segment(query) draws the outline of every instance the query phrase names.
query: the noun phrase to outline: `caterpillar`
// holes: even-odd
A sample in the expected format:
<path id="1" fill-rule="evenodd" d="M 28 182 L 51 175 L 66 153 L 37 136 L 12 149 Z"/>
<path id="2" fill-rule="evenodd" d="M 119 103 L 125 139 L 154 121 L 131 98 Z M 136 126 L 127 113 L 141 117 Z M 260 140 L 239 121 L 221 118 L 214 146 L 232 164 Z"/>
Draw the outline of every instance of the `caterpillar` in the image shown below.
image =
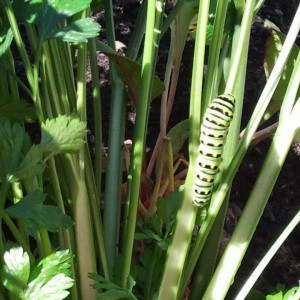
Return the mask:
<path id="1" fill-rule="evenodd" d="M 210 199 L 213 188 L 215 177 L 222 159 L 222 155 L 230 123 L 233 117 L 235 102 L 234 96 L 227 94 L 223 94 L 212 100 L 204 115 L 203 122 L 201 127 L 199 151 L 196 162 L 197 162 L 194 181 L 193 194 L 193 202 L 196 206 L 201 207 L 205 206 Z"/>

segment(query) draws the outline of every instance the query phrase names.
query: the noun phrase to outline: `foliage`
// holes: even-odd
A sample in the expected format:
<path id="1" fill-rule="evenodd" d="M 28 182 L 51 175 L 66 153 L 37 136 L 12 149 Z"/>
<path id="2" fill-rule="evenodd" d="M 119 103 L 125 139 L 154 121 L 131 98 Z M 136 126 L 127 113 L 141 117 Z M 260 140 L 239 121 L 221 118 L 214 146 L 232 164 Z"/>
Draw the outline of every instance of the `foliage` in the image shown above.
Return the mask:
<path id="1" fill-rule="evenodd" d="M 51 299 L 65 299 L 69 294 L 68 289 L 73 286 L 74 282 L 70 277 L 70 273 L 69 269 L 72 258 L 68 250 L 57 251 L 43 259 L 32 269 L 31 268 L 28 254 L 20 247 L 14 247 L 4 253 L 4 263 L 1 274 L 3 285 L 14 295 L 15 299 Z"/>
<path id="2" fill-rule="evenodd" d="M 288 33 L 286 37 L 269 23 L 271 36 L 266 45 L 265 70 L 268 80 L 243 135 L 239 140 L 251 22 L 264 1 L 213 1 L 179 0 L 166 15 L 164 0 L 142 1 L 126 53 L 121 54 L 115 50 L 115 30 L 112 1 L 71 0 L 0 0 L 0 8 L 0 259 L 3 266 L 1 272 L 0 299 L 64 299 L 70 294 L 70 299 L 190 299 L 223 299 L 231 285 L 270 195 L 291 144 L 299 130 L 300 103 L 299 98 L 300 60 L 299 49 L 294 44 L 300 28 L 299 8 Z M 272 133 L 274 137 L 263 166 L 230 241 L 218 264 L 216 260 L 229 198 L 230 186 L 247 150 Z M 189 118 L 168 129 L 186 43 L 189 35 L 196 39 L 191 82 Z M 107 56 L 110 64 L 111 110 L 108 139 L 103 142 L 100 78 L 96 51 Z M 149 156 L 147 150 L 147 128 L 152 102 L 154 98 L 161 98 L 160 127 L 155 145 Z M 195 173 L 202 175 L 215 164 L 219 171 L 212 178 L 204 177 L 201 182 L 209 181 L 209 191 L 213 194 L 205 199 L 204 208 L 193 205 Z M 223 94 L 233 95 L 235 102 L 234 116 L 229 129 L 221 129 L 226 123 L 219 115 L 226 115 L 226 96 L 220 108 L 211 100 Z M 156 73 L 160 43 L 167 31 L 170 41 L 164 75 Z M 136 116 L 132 143 L 124 145 L 126 109 L 130 105 Z M 104 9 L 106 42 L 97 39 L 101 28 L 92 15 Z M 210 125 L 199 149 L 199 136 L 203 118 L 212 118 L 216 115 L 214 130 Z M 287 299 L 299 291 L 298 287 L 288 291 L 280 290 L 266 299 Z M 275 114 L 279 115 L 277 124 L 257 132 Z M 86 66 L 90 67 L 92 95 L 87 94 Z M 228 134 L 224 154 L 214 148 Z M 103 157 L 103 145 L 108 142 L 108 157 Z M 87 137 L 88 132 L 95 136 L 94 145 Z M 299 220 L 294 218 L 293 227 L 284 238 L 291 232 Z M 188 142 L 188 151 L 182 151 Z M 11 247 L 11 241 L 20 245 Z"/>

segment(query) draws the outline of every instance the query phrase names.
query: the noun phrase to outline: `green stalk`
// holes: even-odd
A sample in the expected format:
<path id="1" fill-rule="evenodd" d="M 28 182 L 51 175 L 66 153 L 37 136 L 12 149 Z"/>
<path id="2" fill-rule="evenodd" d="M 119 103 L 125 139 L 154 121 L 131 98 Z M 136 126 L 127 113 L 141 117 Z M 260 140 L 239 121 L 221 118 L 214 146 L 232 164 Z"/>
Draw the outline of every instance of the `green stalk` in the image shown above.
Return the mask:
<path id="1" fill-rule="evenodd" d="M 112 275 L 116 257 L 118 252 L 121 198 L 122 174 L 122 147 L 124 138 L 125 118 L 125 113 L 124 86 L 122 82 L 118 76 L 114 62 L 110 59 L 110 66 L 111 88 L 112 92 L 111 101 L 112 104 L 110 116 L 108 150 L 108 159 L 106 176 L 105 195 L 104 199 L 105 203 L 104 212 L 104 238 L 107 256 L 110 275 Z M 105 0 L 104 3 L 108 45 L 115 50 L 115 39 L 112 4 L 111 0 Z"/>
<path id="2" fill-rule="evenodd" d="M 109 281 L 109 272 L 108 268 L 107 257 L 105 249 L 103 229 L 102 222 L 99 205 L 99 192 L 97 189 L 93 172 L 91 160 L 89 154 L 87 145 L 85 145 L 86 149 L 85 154 L 86 180 L 87 190 L 90 201 L 93 219 L 93 223 L 95 230 L 97 248 L 99 253 L 99 261 L 100 261 L 104 276 Z"/>
<path id="3" fill-rule="evenodd" d="M 177 215 L 177 221 L 172 243 L 168 250 L 167 259 L 159 294 L 159 300 L 177 299 L 180 292 L 179 285 L 190 243 L 195 222 L 196 214 L 196 210 L 192 202 L 192 197 L 191 192 L 194 180 L 194 167 L 189 169 L 185 185 L 183 202 L 180 210 Z M 198 150 L 200 121 L 201 103 L 202 87 L 205 49 L 206 29 L 210 1 L 206 0 L 200 2 L 198 14 L 194 59 L 192 78 L 190 113 L 190 146 L 189 150 L 190 158 L 190 166 L 194 166 L 196 162 L 196 158 Z"/>
<path id="4" fill-rule="evenodd" d="M 5 205 L 7 194 L 9 190 L 9 183 L 4 179 L 1 185 L 0 194 L 0 261 L 3 266 L 4 260 L 4 250 L 3 239 L 4 241 L 2 226 L 2 220 L 4 212 Z"/>
<path id="5" fill-rule="evenodd" d="M 13 198 L 14 196 L 13 203 L 15 204 L 19 202 L 24 196 L 23 194 L 23 190 L 21 182 L 13 182 L 15 183 L 12 183 Z M 25 228 L 24 223 L 21 219 L 15 221 L 17 221 L 17 227 L 20 232 L 20 233 L 26 240 L 26 242 L 29 246 L 29 238 L 27 234 Z"/>
<path id="6" fill-rule="evenodd" d="M 217 186 L 220 178 L 222 177 L 222 172 L 230 166 L 229 163 L 237 146 L 241 120 L 245 80 L 248 52 L 248 48 L 250 33 L 250 27 L 248 26 L 244 27 L 244 30 L 241 30 L 241 18 L 239 17 L 236 22 L 233 38 L 231 57 L 232 57 L 232 61 L 237 60 L 241 61 L 237 75 L 235 87 L 232 92 L 239 101 L 236 100 L 234 118 L 231 125 L 224 150 L 222 163 L 220 166 L 215 185 Z M 197 263 L 198 266 L 194 273 L 194 282 L 191 291 L 191 299 L 196 299 L 203 294 L 210 280 L 214 270 L 222 232 L 226 216 L 229 194 L 228 194 L 224 202 L 213 223 L 213 226 L 206 241 L 202 251 L 197 253 L 197 247 L 192 248 L 191 256 L 198 255 L 200 257 Z M 184 291 L 195 266 L 188 263 L 181 285 L 181 291 Z M 244 48 L 246 52 L 235 52 L 234 49 L 236 49 L 239 44 L 247 45 Z M 248 23 L 251 24 L 252 18 L 250 14 L 244 16 L 248 19 Z M 242 60 L 237 56 L 238 55 L 242 56 Z M 212 201 L 214 201 L 214 195 L 212 195 Z M 229 72 L 233 72 L 231 68 Z"/>
<path id="7" fill-rule="evenodd" d="M 35 259 L 30 249 L 30 247 L 26 240 L 25 240 L 23 236 L 15 225 L 14 223 L 9 216 L 5 213 L 3 215 L 3 219 L 6 224 L 13 235 L 20 246 L 28 253 L 30 259 L 30 263 L 32 267 L 34 265 Z"/>
<path id="8" fill-rule="evenodd" d="M 54 69 L 52 64 L 50 50 L 49 45 L 49 41 L 47 41 L 43 43 L 43 59 L 45 63 L 45 72 L 46 76 L 45 78 L 49 87 L 48 90 L 50 100 L 51 98 L 51 103 L 52 111 L 54 111 L 54 115 L 55 117 L 59 115 L 59 114 L 63 114 L 63 109 L 60 102 L 59 95 L 56 84 Z"/>
<path id="9" fill-rule="evenodd" d="M 96 48 L 95 39 L 93 38 L 89 40 L 88 45 L 90 61 L 91 71 L 92 77 L 93 99 L 94 123 L 95 147 L 95 162 L 94 167 L 96 187 L 97 187 L 98 199 L 101 191 L 102 171 L 102 120 L 101 101 L 101 97 L 99 83 L 98 62 L 97 64 Z"/>
<path id="10" fill-rule="evenodd" d="M 12 95 L 14 98 L 20 100 L 19 90 L 17 82 L 12 76 L 9 76 L 8 78 L 10 90 Z M 10 68 L 13 74 L 15 75 L 15 71 L 14 60 L 10 49 L 5 55 L 7 56 L 7 58 L 6 60 L 10 66 Z M 10 75 L 9 72 L 8 75 Z"/>
<path id="11" fill-rule="evenodd" d="M 182 5 L 180 10 L 173 9 L 169 16 L 176 11 L 179 15 L 171 17 L 175 24 L 171 24 L 171 41 L 169 49 L 168 58 L 164 79 L 164 83 L 166 88 L 162 95 L 161 102 L 161 126 L 166 127 L 169 121 L 175 97 L 177 84 L 181 65 L 182 57 L 191 20 L 196 15 L 196 4 L 193 2 L 187 2 L 181 1 Z M 151 176 L 152 172 L 160 147 L 162 140 L 165 136 L 164 131 L 161 130 L 158 137 L 147 168 L 147 175 Z M 162 26 L 164 27 L 166 19 Z"/>
<path id="12" fill-rule="evenodd" d="M 261 171 L 254 186 L 232 237 L 227 247 L 217 268 L 214 276 L 205 294 L 206 299 L 211 299 L 212 295 L 216 295 L 220 300 L 226 294 L 245 253 L 248 247 L 254 232 L 268 200 L 284 162 L 296 132 L 300 125 L 299 121 L 300 105 L 300 101 L 298 101 L 289 115 L 286 113 L 285 106 L 294 103 L 300 81 L 300 53 L 293 71 L 283 103 L 283 108 L 284 116 L 280 116 L 279 125 L 264 163 Z M 218 285 L 218 291 L 214 288 Z"/>
<path id="13" fill-rule="evenodd" d="M 64 74 L 62 67 L 62 61 L 57 43 L 61 41 L 51 40 L 50 40 L 48 44 L 50 49 L 51 57 L 51 66 L 53 66 L 55 85 L 57 88 L 59 94 L 60 104 L 62 108 L 62 113 L 65 114 L 69 114 L 71 110 L 70 109 L 69 101 L 68 96 L 66 84 Z M 62 46 L 60 49 L 63 50 Z"/>
<path id="14" fill-rule="evenodd" d="M 39 91 L 39 67 L 42 54 L 42 43 L 38 43 L 37 48 L 35 54 L 34 66 L 33 73 L 33 79 L 34 79 L 32 91 L 33 91 L 33 98 L 37 115 L 38 119 L 41 124 L 44 120 L 44 114 L 41 101 L 40 102 Z"/>
<path id="15" fill-rule="evenodd" d="M 90 200 L 93 217 L 93 222 L 97 239 L 96 240 L 97 247 L 99 251 L 99 260 L 101 264 L 104 276 L 109 281 L 109 273 L 103 233 L 102 223 L 99 205 L 99 201 L 101 189 L 102 161 L 102 124 L 101 101 L 99 82 L 98 66 L 97 61 L 95 40 L 94 38 L 89 40 L 88 44 L 92 77 L 94 113 L 94 122 L 95 144 L 95 177 L 94 177 L 92 165 L 87 145 L 86 146 L 85 156 L 86 168 L 86 178 L 88 193 Z"/>
<path id="16" fill-rule="evenodd" d="M 145 300 L 152 300 L 153 298 L 151 294 L 151 285 L 155 270 L 155 266 L 157 262 L 161 253 L 161 249 L 157 246 L 155 246 L 153 253 L 153 254 L 150 267 L 147 271 L 147 277 L 145 285 Z"/>
<path id="17" fill-rule="evenodd" d="M 1 99 L 7 99 L 9 97 L 8 82 L 6 72 L 4 70 L 0 70 L 0 83 L 1 81 L 0 88 L 0 93 Z"/>
<path id="18" fill-rule="evenodd" d="M 225 169 L 220 179 L 214 195 L 216 195 L 209 208 L 208 214 L 200 229 L 196 242 L 189 257 L 189 264 L 186 269 L 191 274 L 194 265 L 196 264 L 198 257 L 197 253 L 200 253 L 204 245 L 210 230 L 219 211 L 224 199 L 228 193 L 231 183 L 246 152 L 251 142 L 253 136 L 267 107 L 276 87 L 290 52 L 296 39 L 300 26 L 300 9 L 298 9 L 280 54 L 269 78 L 256 106 L 242 139 L 235 154 L 232 159 L 228 164 L 231 167 Z M 187 274 L 184 278 L 188 278 Z"/>
<path id="19" fill-rule="evenodd" d="M 290 129 L 293 124 L 287 120 L 286 126 L 281 126 L 277 131 L 270 149 L 261 171 L 241 216 L 239 222 L 216 270 L 215 274 L 210 283 L 203 298 L 204 299 L 223 299 L 225 296 L 232 282 L 244 255 L 268 200 L 284 162 L 294 136 L 294 131 Z"/>
<path id="20" fill-rule="evenodd" d="M 93 239 L 93 234 L 91 218 L 91 210 L 87 190 L 87 186 L 85 182 L 85 160 L 84 149 L 83 147 L 78 155 L 78 163 L 77 190 L 74 208 L 75 231 L 79 272 L 81 296 L 82 299 L 95 299 L 97 292 L 89 286 L 94 282 L 88 277 L 88 273 L 96 273 L 97 271 L 95 255 L 95 249 Z M 77 82 L 77 113 L 82 121 L 86 121 L 86 83 L 85 78 L 86 70 L 87 48 L 87 44 L 81 43 L 78 47 L 78 59 Z M 84 11 L 81 16 L 86 18 L 86 11 Z"/>
<path id="21" fill-rule="evenodd" d="M 65 83 L 67 91 L 68 99 L 68 103 L 71 112 L 75 110 L 76 108 L 76 94 L 75 81 L 73 71 L 72 58 L 71 53 L 70 46 L 68 43 L 60 42 L 62 41 L 57 41 L 58 52 L 59 52 L 60 57 L 60 61 L 63 72 L 63 76 Z"/>
<path id="22" fill-rule="evenodd" d="M 185 3 L 187 2 L 179 0 L 181 1 L 177 1 L 177 2 L 167 17 L 164 21 L 162 27 L 162 32 L 161 37 L 164 35 L 166 31 L 170 28 L 171 24 L 180 13 L 181 9 L 187 4 Z"/>
<path id="23" fill-rule="evenodd" d="M 244 300 L 259 277 L 265 268 L 285 241 L 295 228 L 300 222 L 300 211 L 298 211 L 298 212 L 291 221 L 268 251 L 263 258 L 256 267 L 239 292 L 235 299 L 236 300 Z"/>
<path id="24" fill-rule="evenodd" d="M 20 34 L 17 22 L 11 5 L 10 0 L 3 0 L 2 2 L 8 18 L 9 20 L 10 25 L 14 35 L 14 39 L 23 62 L 24 67 L 27 78 L 32 89 L 34 85 L 33 74 L 30 61 L 25 49 L 25 46 Z"/>
<path id="25" fill-rule="evenodd" d="M 146 0 L 142 2 L 142 6 L 139 12 L 135 25 L 133 32 L 130 39 L 126 53 L 127 57 L 132 60 L 136 60 L 143 38 L 145 30 L 146 17 L 147 11 L 147 1 L 149 0 Z"/>
<path id="26" fill-rule="evenodd" d="M 218 1 L 216 13 L 216 17 L 214 25 L 214 29 L 213 36 L 209 50 L 208 65 L 206 77 L 203 92 L 203 96 L 204 98 L 201 104 L 202 106 L 202 115 L 203 115 L 210 100 L 216 97 L 218 93 L 218 79 L 217 81 L 218 69 L 219 55 L 221 47 L 222 41 L 224 41 L 224 26 L 226 18 L 226 14 L 228 3 L 228 1 Z"/>
<path id="27" fill-rule="evenodd" d="M 56 201 L 58 208 L 59 206 L 64 214 L 65 214 L 65 209 L 63 201 L 62 193 L 61 192 L 59 180 L 55 164 L 55 162 L 54 158 L 50 158 L 49 161 L 48 166 L 49 164 L 50 171 L 52 178 L 52 182 Z M 70 231 L 68 230 L 63 230 L 63 235 L 64 241 L 63 239 L 64 244 L 60 246 L 61 250 L 65 248 L 70 250 L 70 254 L 75 254 L 74 248 L 72 246 L 70 235 Z M 78 299 L 78 294 L 77 287 L 75 284 L 71 289 L 71 295 L 74 300 Z M 74 261 L 72 259 L 71 264 L 71 272 L 73 279 L 77 282 L 76 274 L 74 265 Z"/>
<path id="28" fill-rule="evenodd" d="M 231 67 L 228 79 L 226 86 L 225 93 L 231 93 L 234 91 L 237 82 L 236 79 L 239 72 L 239 69 L 244 59 L 244 55 L 249 52 L 248 51 L 248 42 L 238 42 L 236 46 L 235 55 L 236 59 L 233 60 L 233 63 Z M 241 40 L 243 41 L 244 37 L 248 37 L 251 29 L 252 20 L 254 12 L 255 5 L 255 1 L 250 0 L 246 0 L 245 8 L 242 20 L 240 32 Z"/>
<path id="29" fill-rule="evenodd" d="M 130 167 L 130 172 L 128 176 L 128 189 L 127 200 L 128 210 L 126 228 L 124 239 L 123 254 L 123 267 L 121 281 L 121 286 L 125 288 L 130 272 L 130 268 L 131 264 L 135 230 L 139 197 L 141 177 L 143 156 L 145 145 L 146 130 L 148 121 L 149 109 L 151 98 L 152 85 L 154 76 L 155 62 L 157 58 L 158 44 L 160 34 L 161 24 L 164 6 L 164 2 L 162 1 L 148 0 L 145 40 L 142 67 L 142 75 L 141 73 L 142 83 L 139 95 L 139 101 L 137 111 L 136 122 L 134 130 L 134 141 L 132 157 L 132 161 Z"/>
<path id="30" fill-rule="evenodd" d="M 82 173 L 81 178 L 77 180 L 77 193 L 75 201 L 75 210 L 74 214 L 75 228 L 75 234 L 77 251 L 78 271 L 78 275 L 80 282 L 81 299 L 96 299 L 96 290 L 92 289 L 90 285 L 94 283 L 88 276 L 89 273 L 96 273 L 97 271 L 95 259 L 95 250 L 93 240 L 93 235 L 91 221 L 90 210 L 85 181 Z M 78 161 L 83 164 L 82 160 Z M 83 174 L 83 170 L 81 171 Z"/>

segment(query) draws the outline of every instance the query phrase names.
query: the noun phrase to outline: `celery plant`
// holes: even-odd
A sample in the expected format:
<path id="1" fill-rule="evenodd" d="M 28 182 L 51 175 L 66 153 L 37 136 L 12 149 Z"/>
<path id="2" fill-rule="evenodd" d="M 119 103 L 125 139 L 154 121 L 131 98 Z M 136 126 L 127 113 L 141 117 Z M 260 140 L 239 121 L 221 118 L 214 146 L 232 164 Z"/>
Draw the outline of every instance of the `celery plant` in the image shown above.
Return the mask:
<path id="1" fill-rule="evenodd" d="M 299 55 L 283 101 L 277 130 L 267 158 L 230 243 L 215 272 L 216 258 L 228 202 L 230 185 L 259 125 L 277 85 L 300 27 L 298 10 L 284 45 L 241 140 L 239 137 L 251 21 L 264 1 L 241 0 L 225 1 L 177 1 L 167 16 L 164 11 L 166 1 L 160 0 L 143 1 L 125 56 L 115 52 L 115 36 L 113 2 L 108 0 L 102 2 L 59 0 L 17 1 L 1 0 L 0 22 L 3 27 L 0 43 L 0 257 L 4 281 L 0 286 L 0 298 L 23 299 L 38 297 L 65 299 L 70 292 L 70 299 L 118 298 L 143 299 L 181 299 L 187 290 L 191 299 L 220 299 L 224 298 L 248 245 L 281 168 L 290 145 L 299 128 L 299 100 L 296 95 L 299 84 Z M 207 107 L 213 98 L 223 93 L 235 96 L 235 111 L 212 196 L 207 206 L 197 210 L 192 203 L 192 192 L 198 153 L 200 126 Z M 190 25 L 197 16 L 195 47 L 190 100 L 190 117 L 167 132 L 178 81 L 183 53 Z M 112 91 L 105 189 L 102 177 L 102 113 L 96 51 L 103 51 L 110 59 L 110 82 Z M 151 100 L 161 95 L 160 131 L 149 162 L 145 154 L 147 130 Z M 87 124 L 86 73 L 88 58 L 91 66 L 95 136 L 95 153 L 90 153 L 86 135 Z M 127 98 L 131 98 L 136 114 L 132 151 L 130 159 L 127 148 L 123 158 L 123 146 Z M 169 28 L 171 35 L 167 62 L 163 83 L 155 75 L 159 44 Z M 101 27 L 90 18 L 90 5 L 104 7 L 107 45 L 96 39 Z M 36 119 L 41 132 L 41 139 L 33 145 L 23 125 Z M 10 46 L 13 40 L 20 55 L 26 79 L 19 78 Z M 126 183 L 126 203 L 121 202 L 124 159 L 128 176 Z M 189 135 L 189 162 L 178 152 Z M 23 248 L 12 246 L 8 251 L 8 237 L 3 228 L 10 230 L 13 240 Z M 34 106 L 20 99 L 23 91 Z M 12 277 L 23 284 L 15 285 Z M 232 265 L 232 254 L 238 264 Z M 24 31 L 18 25 L 24 22 Z M 183 165 L 185 170 L 176 172 Z M 54 267 L 52 259 L 58 262 Z"/>

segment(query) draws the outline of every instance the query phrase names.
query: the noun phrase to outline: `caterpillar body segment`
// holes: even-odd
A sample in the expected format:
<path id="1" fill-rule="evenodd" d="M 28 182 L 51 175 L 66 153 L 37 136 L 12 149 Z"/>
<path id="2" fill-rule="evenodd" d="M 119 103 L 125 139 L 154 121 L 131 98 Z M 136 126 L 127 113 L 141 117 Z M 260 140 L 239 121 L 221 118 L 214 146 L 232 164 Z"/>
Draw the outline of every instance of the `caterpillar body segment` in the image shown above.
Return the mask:
<path id="1" fill-rule="evenodd" d="M 199 153 L 196 161 L 197 163 L 194 182 L 193 193 L 193 203 L 200 208 L 207 204 L 210 199 L 213 188 L 215 178 L 222 159 L 223 150 L 231 121 L 233 117 L 235 101 L 235 98 L 229 94 L 223 94 L 214 99 L 208 107 L 204 115 L 203 123 L 201 127 Z"/>

